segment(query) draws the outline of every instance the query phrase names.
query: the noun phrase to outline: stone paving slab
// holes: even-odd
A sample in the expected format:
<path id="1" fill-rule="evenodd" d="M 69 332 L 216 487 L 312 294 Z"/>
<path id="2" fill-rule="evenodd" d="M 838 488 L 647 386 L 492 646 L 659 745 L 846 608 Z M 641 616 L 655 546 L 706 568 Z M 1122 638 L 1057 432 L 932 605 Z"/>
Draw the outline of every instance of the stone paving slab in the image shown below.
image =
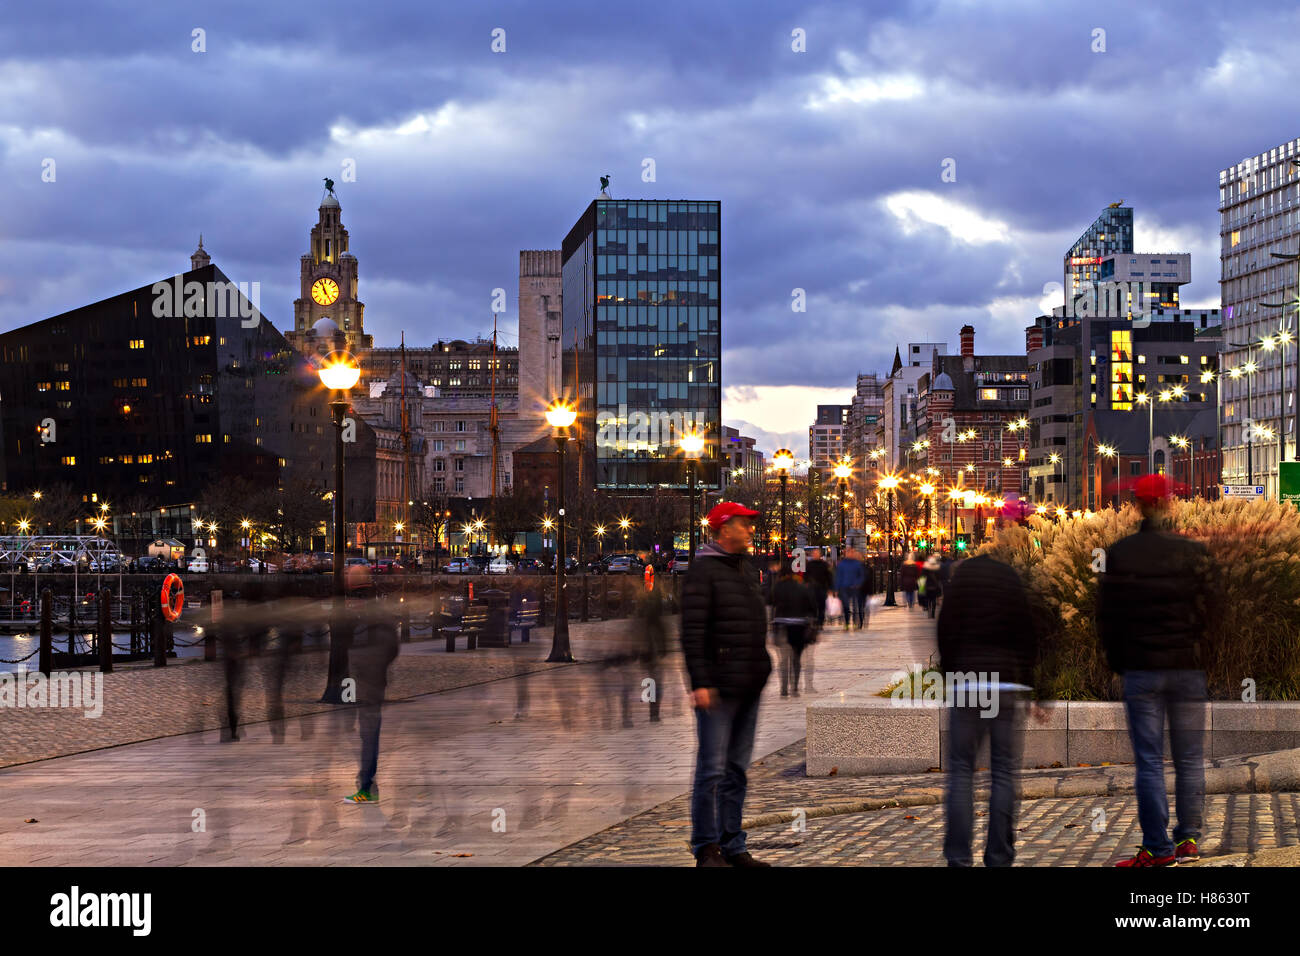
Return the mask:
<path id="1" fill-rule="evenodd" d="M 940 773 L 811 779 L 805 777 L 803 740 L 753 763 L 745 822 L 753 852 L 779 865 L 942 865 L 944 776 Z M 1074 798 L 1052 798 L 1021 800 L 1019 862 L 1023 865 L 1106 865 L 1133 853 L 1141 841 L 1134 795 L 1131 791 L 1132 768 L 1058 768 L 1026 773 L 1044 793 L 1096 789 Z M 693 865 L 689 847 L 690 820 L 689 793 L 685 794 L 535 862 L 542 866 L 605 865 Z M 1300 844 L 1300 793 L 1268 794 L 1209 794 L 1206 801 L 1206 835 L 1201 847 L 1207 855 Z M 976 810 L 988 800 L 989 773 L 975 774 Z M 1128 792 L 1114 788 L 1116 774 L 1130 777 Z M 976 845 L 981 847 L 986 826 L 978 817 Z M 1166 774 L 1172 787 L 1172 768 Z"/>

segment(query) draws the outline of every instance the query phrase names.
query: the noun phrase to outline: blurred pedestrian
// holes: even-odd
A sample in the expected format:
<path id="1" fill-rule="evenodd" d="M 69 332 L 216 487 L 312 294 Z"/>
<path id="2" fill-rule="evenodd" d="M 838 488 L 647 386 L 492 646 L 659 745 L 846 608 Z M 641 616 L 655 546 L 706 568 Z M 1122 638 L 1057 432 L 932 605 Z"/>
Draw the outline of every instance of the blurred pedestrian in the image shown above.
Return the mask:
<path id="1" fill-rule="evenodd" d="M 826 598 L 834 585 L 830 569 L 819 548 L 813 548 L 808 553 L 805 563 L 803 581 L 809 588 L 817 603 L 816 624 L 819 629 L 824 626 Z"/>
<path id="2" fill-rule="evenodd" d="M 991 782 L 987 837 L 983 860 L 986 867 L 1011 866 L 1015 856 L 1016 810 L 1015 777 L 1020 765 L 1021 739 L 1016 717 L 1022 695 L 1030 689 L 1039 643 L 1024 587 L 1014 568 L 987 555 L 967 559 L 955 572 L 938 618 L 937 632 L 941 671 L 945 676 L 945 686 L 953 690 L 946 702 L 949 708 L 949 752 L 945 760 L 946 794 L 946 824 L 944 854 L 950 867 L 972 866 L 973 814 L 973 776 L 976 754 L 986 732 L 990 741 Z"/>
<path id="3" fill-rule="evenodd" d="M 1146 475 L 1137 482 L 1134 493 L 1143 517 L 1139 530 L 1108 547 L 1098 595 L 1097 625 L 1111 670 L 1123 677 L 1123 694 L 1135 763 L 1135 787 L 1143 842 L 1136 855 L 1117 864 L 1123 867 L 1155 867 L 1199 861 L 1198 841 L 1202 837 L 1205 786 L 1203 744 L 1208 694 L 1203 649 L 1207 611 L 1204 601 L 1210 578 L 1210 559 L 1204 544 L 1165 530 L 1171 485 L 1164 475 Z M 1166 713 L 1175 777 L 1177 823 L 1171 840 L 1163 758 Z"/>
<path id="4" fill-rule="evenodd" d="M 925 605 L 930 618 L 936 618 L 939 600 L 943 594 L 943 579 L 942 566 L 938 555 L 931 554 L 924 562 L 918 587 L 919 591 L 923 589 Z"/>
<path id="5" fill-rule="evenodd" d="M 835 568 L 835 591 L 843 606 L 844 620 L 846 629 L 850 627 L 861 628 L 863 624 L 865 597 L 866 570 L 857 551 L 853 549 L 848 549 Z"/>
<path id="6" fill-rule="evenodd" d="M 920 573 L 920 569 L 916 561 L 915 553 L 909 553 L 903 563 L 899 573 L 899 584 L 904 594 L 905 602 L 909 611 L 914 608 L 918 589 Z"/>
<path id="7" fill-rule="evenodd" d="M 741 825 L 761 692 L 771 672 L 771 661 L 766 648 L 767 618 L 759 573 L 746 555 L 752 539 L 752 518 L 759 513 L 731 501 L 717 504 L 705 518 L 715 538 L 696 551 L 683 586 L 681 638 L 697 721 L 698 746 L 691 800 L 691 848 L 699 866 L 771 866 L 754 859 L 746 848 L 746 834 Z"/>
<path id="8" fill-rule="evenodd" d="M 783 631 L 790 654 L 791 676 L 791 685 L 793 696 L 799 696 L 802 651 L 815 639 L 812 626 L 816 613 L 815 600 L 812 590 L 798 579 L 787 563 L 782 569 L 779 580 L 774 590 L 774 625 Z"/>
<path id="9" fill-rule="evenodd" d="M 352 620 L 352 640 L 349 653 L 350 675 L 354 681 L 360 739 L 360 763 L 356 792 L 344 798 L 344 802 L 359 804 L 378 803 L 380 798 L 377 777 L 383 702 L 386 691 L 389 667 L 398 654 L 397 623 L 395 616 L 375 600 L 375 588 L 369 580 L 364 580 L 350 593 L 348 613 Z"/>

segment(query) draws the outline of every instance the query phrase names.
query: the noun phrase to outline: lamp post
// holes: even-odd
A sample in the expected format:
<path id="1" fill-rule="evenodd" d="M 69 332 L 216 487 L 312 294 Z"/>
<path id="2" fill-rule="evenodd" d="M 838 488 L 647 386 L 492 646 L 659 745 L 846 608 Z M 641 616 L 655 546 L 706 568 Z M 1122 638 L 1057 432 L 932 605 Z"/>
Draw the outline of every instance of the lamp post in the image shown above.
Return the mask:
<path id="1" fill-rule="evenodd" d="M 567 602 L 566 564 L 567 560 L 565 491 L 566 485 L 565 450 L 569 437 L 568 430 L 576 418 L 576 409 L 558 400 L 546 412 L 547 421 L 555 430 L 555 437 L 558 459 L 558 543 L 556 559 L 556 587 L 555 622 L 551 652 L 547 658 L 548 662 L 573 662 L 569 641 L 569 620 Z"/>
<path id="2" fill-rule="evenodd" d="M 886 491 L 888 507 L 887 530 L 888 592 L 883 606 L 896 607 L 897 603 L 895 595 L 896 581 L 893 554 L 893 511 L 894 489 L 899 485 L 899 479 L 893 475 L 886 475 L 879 480 L 878 485 Z"/>
<path id="3" fill-rule="evenodd" d="M 631 525 L 631 519 L 625 517 L 620 518 L 619 525 L 623 533 L 624 553 L 628 553 L 629 543 L 628 545 L 629 529 Z"/>
<path id="4" fill-rule="evenodd" d="M 319 370 L 320 380 L 330 392 L 330 406 L 335 427 L 335 476 L 333 500 L 333 576 L 334 614 L 331 622 L 329 668 L 326 687 L 321 702 L 342 703 L 342 683 L 346 676 L 349 647 L 341 636 L 345 594 L 344 558 L 345 553 L 344 444 L 343 436 L 346 412 L 349 404 L 348 392 L 360 378 L 360 368 L 351 354 L 343 351 L 329 353 Z"/>
<path id="5" fill-rule="evenodd" d="M 936 489 L 934 485 L 928 482 L 926 482 L 920 485 L 919 490 L 926 502 L 926 522 L 927 540 L 933 542 L 932 517 L 932 502 Z M 929 550 L 933 550 L 933 546 L 931 542 L 931 546 Z"/>
<path id="6" fill-rule="evenodd" d="M 1054 467 L 1053 484 L 1054 489 L 1060 484 L 1059 471 L 1056 467 L 1060 465 L 1062 459 L 1058 453 L 1049 453 L 1048 460 Z"/>
<path id="7" fill-rule="evenodd" d="M 689 495 L 690 499 L 688 545 L 689 560 L 693 561 L 695 556 L 696 528 L 696 461 L 704 446 L 704 439 L 697 434 L 693 433 L 683 436 L 680 442 L 681 447 L 687 458 L 689 481 Z"/>
<path id="8" fill-rule="evenodd" d="M 781 491 L 781 544 L 780 557 L 783 561 L 787 554 L 787 509 L 788 477 L 789 471 L 794 463 L 794 455 L 789 449 L 781 448 L 776 452 L 773 460 L 779 476 Z"/>
<path id="9" fill-rule="evenodd" d="M 595 527 L 594 532 L 598 539 L 598 557 L 603 559 L 603 539 L 606 532 L 604 525 L 599 525 Z"/>
<path id="10" fill-rule="evenodd" d="M 840 516 L 840 543 L 841 553 L 847 546 L 846 521 L 846 499 L 847 483 L 852 471 L 849 459 L 845 458 L 836 465 L 834 472 L 839 482 Z"/>
<path id="11" fill-rule="evenodd" d="M 1295 359 L 1295 370 L 1293 386 L 1294 391 L 1293 400 L 1295 404 L 1294 412 L 1296 423 L 1295 443 L 1292 460 L 1300 460 L 1300 342 L 1298 342 Z M 1300 253 L 1274 253 L 1269 255 L 1276 259 L 1295 262 L 1297 267 L 1297 296 L 1292 302 L 1274 303 L 1261 303 L 1264 307 L 1280 308 L 1295 307 L 1297 316 L 1297 332 L 1300 333 Z M 1285 345 L 1289 343 L 1293 336 L 1291 330 L 1283 329 L 1278 334 L 1284 346 L 1282 357 L 1282 365 L 1285 369 Z M 1293 159 L 1289 165 L 1293 168 L 1300 167 L 1300 161 Z M 1279 384 L 1281 390 L 1285 390 L 1284 371 Z M 1284 450 L 1284 437 L 1280 437 L 1280 455 Z M 1285 429 L 1284 425 L 1278 430 L 1284 433 Z M 1279 489 L 1280 487 L 1280 468 L 1279 470 Z"/>

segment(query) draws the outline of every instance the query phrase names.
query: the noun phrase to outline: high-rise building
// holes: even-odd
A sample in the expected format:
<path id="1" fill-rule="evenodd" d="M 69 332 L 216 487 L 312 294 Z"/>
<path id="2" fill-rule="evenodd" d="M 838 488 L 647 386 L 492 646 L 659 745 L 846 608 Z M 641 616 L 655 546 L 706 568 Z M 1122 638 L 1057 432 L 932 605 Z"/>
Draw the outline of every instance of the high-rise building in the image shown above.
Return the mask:
<path id="1" fill-rule="evenodd" d="M 333 329 L 341 332 L 346 349 L 356 355 L 372 346 L 372 337 L 364 332 L 364 304 L 358 300 L 358 260 L 348 249 L 348 230 L 342 226 L 340 204 L 332 191 L 323 198 L 318 210 L 318 222 L 310 231 L 309 251 L 300 259 L 300 297 L 294 301 L 294 328 L 284 335 L 296 349 L 307 354 L 329 351 L 334 345 Z"/>
<path id="2" fill-rule="evenodd" d="M 518 304 L 519 386 L 521 415 L 531 415 L 541 421 L 547 405 L 562 393 L 561 372 L 562 304 L 561 250 L 524 250 L 520 252 Z"/>
<path id="3" fill-rule="evenodd" d="M 1069 301 L 1082 294 L 1087 284 L 1100 279 L 1103 259 L 1116 254 L 1124 254 L 1133 252 L 1133 209 L 1116 202 L 1103 211 L 1065 254 L 1063 266 L 1065 298 Z"/>
<path id="4" fill-rule="evenodd" d="M 1294 139 L 1230 166 L 1219 173 L 1221 304 L 1223 327 L 1222 431 L 1223 483 L 1264 484 L 1267 496 L 1276 497 L 1279 453 L 1290 461 L 1296 459 L 1296 324 L 1295 301 L 1300 263 L 1276 257 L 1300 253 L 1300 139 Z M 1278 342 L 1275 337 L 1282 328 L 1289 329 L 1290 344 Z M 1291 302 L 1285 310 L 1276 305 Z"/>
<path id="5" fill-rule="evenodd" d="M 721 433 L 721 341 L 720 202 L 710 201 L 620 200 L 602 198 L 593 201 L 568 233 L 562 245 L 563 391 L 578 403 L 579 419 L 576 431 L 582 447 L 581 486 L 635 492 L 661 485 L 685 487 L 688 475 L 679 442 L 684 434 L 697 433 L 706 441 L 697 471 L 701 485 L 718 488 Z"/>
<path id="6" fill-rule="evenodd" d="M 810 468 L 819 471 L 823 479 L 831 477 L 836 464 L 848 455 L 849 421 L 851 405 L 818 405 L 816 420 L 809 430 L 809 450 Z"/>
<path id="7" fill-rule="evenodd" d="M 763 452 L 756 449 L 756 439 L 740 434 L 738 429 L 728 426 L 723 426 L 722 468 L 723 472 L 722 478 L 724 487 L 739 483 L 754 484 L 762 479 L 765 465 Z"/>

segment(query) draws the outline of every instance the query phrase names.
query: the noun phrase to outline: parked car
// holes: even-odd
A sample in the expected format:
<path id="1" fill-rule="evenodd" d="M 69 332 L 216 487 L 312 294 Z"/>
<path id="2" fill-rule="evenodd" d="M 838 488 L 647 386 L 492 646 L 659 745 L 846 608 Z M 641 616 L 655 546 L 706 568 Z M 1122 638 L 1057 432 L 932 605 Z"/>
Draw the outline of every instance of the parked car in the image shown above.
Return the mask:
<path id="1" fill-rule="evenodd" d="M 251 573 L 274 573 L 280 569 L 276 564 L 253 557 L 240 564 Z"/>
<path id="2" fill-rule="evenodd" d="M 516 565 L 516 573 L 521 574 L 540 574 L 545 573 L 541 562 L 535 559 L 527 558 L 521 558 Z"/>
<path id="3" fill-rule="evenodd" d="M 492 574 L 509 574 L 514 573 L 514 567 L 510 561 L 504 556 L 498 556 L 489 563 L 487 569 L 487 573 Z"/>
<path id="4" fill-rule="evenodd" d="M 690 561 L 689 551 L 677 551 L 673 557 L 669 560 L 667 569 L 670 574 L 683 574 L 687 572 Z"/>
<path id="5" fill-rule="evenodd" d="M 637 555 L 623 554 L 614 556 L 609 559 L 606 573 L 613 574 L 634 574 L 643 573 L 645 564 Z"/>
<path id="6" fill-rule="evenodd" d="M 310 570 L 317 573 L 333 573 L 333 554 L 329 552 L 315 552 L 310 555 Z"/>
<path id="7" fill-rule="evenodd" d="M 395 574 L 404 572 L 406 570 L 404 565 L 398 559 L 390 557 L 383 557 L 376 560 L 373 565 L 373 571 L 377 574 Z"/>
<path id="8" fill-rule="evenodd" d="M 608 560 L 602 557 L 598 557 L 590 560 L 587 565 L 586 570 L 587 574 L 603 574 L 607 573 L 607 566 Z"/>
<path id="9" fill-rule="evenodd" d="M 445 573 L 452 574 L 469 573 L 466 566 L 466 562 L 461 559 L 453 559 L 441 569 Z"/>
<path id="10" fill-rule="evenodd" d="M 207 573 L 209 570 L 209 564 L 207 558 L 194 558 L 189 561 L 187 570 L 191 573 Z"/>
<path id="11" fill-rule="evenodd" d="M 345 569 L 358 566 L 369 568 L 372 566 L 370 561 L 363 557 L 354 557 L 350 557 L 345 560 Z"/>

